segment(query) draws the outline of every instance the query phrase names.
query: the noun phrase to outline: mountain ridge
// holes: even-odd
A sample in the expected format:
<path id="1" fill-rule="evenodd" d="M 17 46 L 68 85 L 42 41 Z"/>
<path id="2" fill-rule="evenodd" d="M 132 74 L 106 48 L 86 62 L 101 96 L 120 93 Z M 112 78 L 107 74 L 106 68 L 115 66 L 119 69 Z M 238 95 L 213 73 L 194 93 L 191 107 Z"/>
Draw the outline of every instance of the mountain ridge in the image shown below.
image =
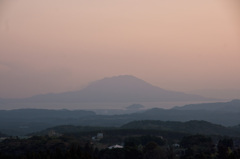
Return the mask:
<path id="1" fill-rule="evenodd" d="M 235 99 L 228 102 L 224 102 L 208 103 L 192 104 L 182 106 L 178 107 L 180 106 L 177 106 L 172 109 L 185 110 L 199 110 L 216 111 L 233 112 L 240 112 L 240 101 L 239 99 Z"/>
<path id="2" fill-rule="evenodd" d="M 79 110 L 57 110 L 35 109 L 28 109 L 6 110 L 0 110 L 0 132 L 7 134 L 20 134 L 29 133 L 34 131 L 38 131 L 45 128 L 58 125 L 70 125 L 93 126 L 99 126 L 110 127 L 121 126 L 129 122 L 143 120 L 160 120 L 165 122 L 170 121 L 186 122 L 192 120 L 202 120 L 216 124 L 227 126 L 236 126 L 235 129 L 240 130 L 239 126 L 240 120 L 240 112 L 234 111 L 234 110 L 226 112 L 220 110 L 216 111 L 200 110 L 188 110 L 174 109 L 152 108 L 154 109 L 140 110 L 134 113 L 130 113 L 128 109 L 125 114 L 113 115 L 100 115 L 96 113 L 91 111 Z M 237 103 L 239 101 L 232 101 Z"/>
<path id="3" fill-rule="evenodd" d="M 184 122 L 174 121 L 170 121 L 152 120 L 143 120 L 139 121 L 133 121 L 126 124 L 121 127 L 122 128 L 126 128 L 145 129 L 154 129 L 158 130 L 175 131 L 188 133 L 195 134 L 214 135 L 226 135 L 239 136 L 239 132 L 234 129 L 222 126 L 223 125 L 216 124 L 202 120 L 192 120 Z"/>
<path id="4" fill-rule="evenodd" d="M 148 83 L 143 80 L 133 76 L 129 75 L 122 75 L 118 76 L 110 77 L 95 81 L 91 83 L 86 87 L 80 90 L 68 92 L 43 94 L 21 99 L 10 99 L 6 101 L 11 101 L 11 100 L 19 102 L 23 101 L 24 102 L 67 102 L 65 103 L 72 102 L 136 102 L 134 103 L 143 102 L 157 102 L 162 101 L 166 102 L 171 101 L 171 102 L 180 101 L 207 101 L 212 99 L 204 97 L 197 95 L 187 94 L 182 92 L 172 91 L 166 90 Z"/>

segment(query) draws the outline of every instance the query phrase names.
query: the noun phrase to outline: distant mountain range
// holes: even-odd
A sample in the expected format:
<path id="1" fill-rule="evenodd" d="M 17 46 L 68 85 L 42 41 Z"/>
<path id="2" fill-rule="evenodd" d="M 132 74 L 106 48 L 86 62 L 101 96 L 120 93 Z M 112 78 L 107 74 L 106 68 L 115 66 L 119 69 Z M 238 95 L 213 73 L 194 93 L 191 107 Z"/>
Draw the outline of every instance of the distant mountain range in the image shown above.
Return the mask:
<path id="1" fill-rule="evenodd" d="M 240 100 L 236 99 L 234 100 L 233 100 L 229 102 L 224 102 L 210 103 L 194 104 L 187 105 L 178 107 L 174 107 L 174 109 L 183 110 L 201 110 L 214 111 L 231 112 L 240 112 Z"/>
<path id="2" fill-rule="evenodd" d="M 144 106 L 139 104 L 143 102 L 172 101 L 205 101 L 210 99 L 195 95 L 191 95 L 180 92 L 168 91 L 152 85 L 142 80 L 132 76 L 116 76 L 118 77 L 107 78 L 91 83 L 89 86 L 79 91 L 54 94 L 39 95 L 23 99 L 0 99 L 0 109 L 5 108 L 10 108 L 14 105 L 18 108 L 48 108 L 46 109 L 32 109 L 4 110 L 0 110 L 0 132 L 5 134 L 16 135 L 30 133 L 35 131 L 39 131 L 46 128 L 59 125 L 70 125 L 93 126 L 106 126 L 110 127 L 115 126 L 121 126 L 129 122 L 141 120 L 179 121 L 184 122 L 192 120 L 202 120 L 217 124 L 228 126 L 235 126 L 239 129 L 240 119 L 240 100 L 233 100 L 229 102 L 194 104 L 187 105 L 170 109 L 155 108 L 146 110 Z M 99 115 L 92 111 L 78 110 L 71 111 L 69 110 L 46 110 L 49 109 L 57 109 L 59 104 L 63 104 L 65 109 L 70 109 L 71 102 L 75 104 L 75 109 L 88 109 L 81 107 L 82 103 L 90 103 L 95 102 L 98 104 L 110 102 L 113 110 L 109 111 L 111 113 L 103 113 Z M 118 103 L 123 102 L 136 103 L 127 107 L 120 113 L 122 115 L 113 115 L 111 112 L 117 112 L 117 106 L 113 103 Z M 101 109 L 101 107 L 96 107 L 96 109 Z"/>
<path id="3" fill-rule="evenodd" d="M 37 95 L 29 98 L 19 99 L 0 99 L 0 109 L 6 107 L 10 107 L 12 105 L 20 106 L 16 108 L 25 108 L 30 106 L 32 108 L 44 108 L 42 106 L 49 104 L 48 106 L 44 106 L 53 109 L 60 105 L 66 104 L 65 105 L 68 109 L 68 104 L 75 103 L 79 103 L 78 106 L 82 103 L 100 103 L 110 103 L 133 102 L 131 103 L 152 102 L 180 102 L 185 101 L 189 102 L 194 101 L 209 101 L 213 99 L 204 97 L 197 95 L 190 94 L 186 94 L 182 92 L 178 92 L 166 90 L 150 84 L 144 81 L 133 76 L 127 75 L 123 75 L 109 78 L 105 78 L 101 80 L 96 81 L 92 83 L 85 88 L 81 90 L 77 91 L 60 93 L 56 94 L 49 94 Z M 82 107 L 76 107 L 78 109 Z"/>
<path id="4" fill-rule="evenodd" d="M 68 110 L 57 110 L 37 109 L 19 109 L 15 110 L 0 110 L 0 132 L 11 135 L 23 135 L 32 132 L 38 131 L 50 127 L 58 125 L 73 124 L 75 124 L 77 120 L 81 121 L 85 121 L 85 119 L 90 119 L 97 116 L 94 112 L 82 110 L 76 110 L 72 111 Z"/>
<path id="5" fill-rule="evenodd" d="M 222 103 L 209 103 L 198 105 L 189 105 L 181 107 L 170 109 L 166 109 L 156 108 L 145 110 L 139 109 L 139 112 L 134 113 L 130 113 L 133 109 L 126 109 L 125 114 L 117 115 L 99 115 L 91 111 L 79 110 L 58 110 L 36 109 L 4 110 L 0 111 L 0 132 L 11 135 L 21 135 L 38 131 L 51 127 L 59 125 L 66 125 L 108 127 L 119 127 L 125 124 L 133 121 L 146 120 L 176 121 L 180 122 L 184 122 L 192 120 L 202 120 L 216 124 L 227 126 L 235 126 L 235 129 L 240 130 L 239 126 L 240 122 L 240 105 L 239 100 L 233 100 L 233 101 Z M 140 105 L 131 105 L 130 108 L 138 108 L 143 107 Z M 227 109 L 229 111 L 224 111 Z"/>

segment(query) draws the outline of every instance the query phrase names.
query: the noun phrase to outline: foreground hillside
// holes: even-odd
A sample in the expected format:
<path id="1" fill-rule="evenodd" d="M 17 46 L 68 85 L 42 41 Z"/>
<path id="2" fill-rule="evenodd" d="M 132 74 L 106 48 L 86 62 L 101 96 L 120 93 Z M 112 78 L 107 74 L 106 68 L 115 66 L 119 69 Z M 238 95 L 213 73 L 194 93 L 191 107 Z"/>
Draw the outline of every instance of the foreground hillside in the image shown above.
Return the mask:
<path id="1" fill-rule="evenodd" d="M 44 134 L 36 136 L 32 134 L 33 136 L 24 139 L 18 138 L 9 138 L 0 142 L 0 159 L 7 159 L 77 159 L 79 158 L 84 159 L 154 159 L 203 159 L 239 159 L 240 155 L 240 151 L 239 147 L 240 139 L 236 137 L 233 138 L 216 135 L 204 135 L 192 133 L 188 133 L 166 130 L 160 130 L 164 127 L 172 127 L 172 129 L 181 127 L 181 131 L 186 130 L 186 126 L 189 125 L 189 122 L 183 123 L 170 122 L 152 121 L 138 121 L 127 124 L 120 128 L 103 128 L 67 126 L 61 126 L 48 129 Z M 198 126 L 196 124 L 203 121 L 192 121 L 194 124 L 193 128 Z M 162 128 L 154 127 L 157 125 L 162 125 Z M 206 125 L 211 125 L 213 124 L 202 122 Z M 130 128 L 137 124 L 136 128 Z M 145 129 L 139 128 L 145 125 Z"/>

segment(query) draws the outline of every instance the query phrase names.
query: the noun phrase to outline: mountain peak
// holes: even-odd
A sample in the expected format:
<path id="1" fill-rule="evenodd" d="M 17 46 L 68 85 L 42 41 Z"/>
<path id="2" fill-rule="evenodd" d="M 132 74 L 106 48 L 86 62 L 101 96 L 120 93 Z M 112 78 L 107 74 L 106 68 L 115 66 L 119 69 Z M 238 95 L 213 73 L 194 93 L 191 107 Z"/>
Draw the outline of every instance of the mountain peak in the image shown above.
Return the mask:
<path id="1" fill-rule="evenodd" d="M 194 95 L 190 95 L 180 92 L 171 91 L 160 88 L 152 85 L 143 80 L 131 75 L 119 75 L 121 76 L 117 76 L 105 78 L 94 82 L 89 85 L 79 92 L 83 93 L 86 98 L 84 99 L 94 99 L 94 102 L 104 101 L 107 102 L 107 101 L 114 102 L 154 102 L 165 101 L 163 102 L 170 101 L 186 101 L 201 100 L 205 100 L 207 99 L 200 96 Z"/>
<path id="2" fill-rule="evenodd" d="M 113 103 L 131 103 L 154 102 L 172 102 L 195 101 L 199 101 L 203 100 L 205 101 L 208 99 L 203 97 L 196 95 L 185 94 L 185 93 L 166 90 L 152 85 L 148 83 L 143 80 L 131 75 L 121 75 L 119 76 L 109 77 L 90 83 L 88 86 L 81 90 L 72 92 L 66 92 L 57 94 L 53 94 L 49 95 L 49 94 L 31 97 L 32 98 L 23 99 L 24 102 L 39 103 L 45 102 L 46 103 L 79 103 L 79 105 L 82 103 Z M 20 101 L 16 101 L 19 103 Z"/>
<path id="3" fill-rule="evenodd" d="M 128 82 L 132 81 L 134 82 L 139 81 L 147 83 L 144 81 L 143 80 L 131 75 L 118 75 L 120 76 L 107 77 L 100 80 L 98 80 L 92 83 L 105 82 L 109 82 L 113 81 L 120 82 Z"/>
<path id="4" fill-rule="evenodd" d="M 119 78 L 123 79 L 127 79 L 125 78 L 132 79 L 140 79 L 132 75 L 119 75 L 117 76 L 107 77 L 103 79 L 112 79 L 116 78 L 114 79 L 118 78 L 121 79 Z"/>

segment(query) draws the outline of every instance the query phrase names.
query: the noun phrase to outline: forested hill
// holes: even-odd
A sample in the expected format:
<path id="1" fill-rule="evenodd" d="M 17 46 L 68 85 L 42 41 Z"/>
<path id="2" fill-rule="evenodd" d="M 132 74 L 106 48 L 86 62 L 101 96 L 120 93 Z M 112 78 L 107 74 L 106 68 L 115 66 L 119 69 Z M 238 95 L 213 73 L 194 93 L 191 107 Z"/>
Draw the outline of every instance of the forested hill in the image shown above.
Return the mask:
<path id="1" fill-rule="evenodd" d="M 143 120 L 141 121 L 134 121 L 124 125 L 120 128 L 131 129 L 152 129 L 170 131 L 174 131 L 187 133 L 192 134 L 198 134 L 211 135 L 236 136 L 240 136 L 239 131 L 240 133 L 240 131 L 234 130 L 230 128 L 204 121 L 197 121 L 195 120 L 186 122 L 168 121 L 148 120 Z"/>
<path id="2" fill-rule="evenodd" d="M 217 124 L 218 124 L 226 126 L 231 126 L 238 125 L 240 122 L 240 112 L 234 111 L 236 112 L 231 111 L 233 112 L 227 111 L 228 112 L 220 111 L 200 110 L 194 110 L 174 109 L 168 109 L 155 108 L 147 110 L 145 112 L 139 113 L 134 114 L 136 120 L 153 120 L 172 121 L 179 121 L 183 122 L 193 120 L 202 120 Z"/>
<path id="3" fill-rule="evenodd" d="M 195 120 L 186 122 L 168 121 L 150 120 L 142 120 L 140 121 L 136 121 L 130 122 L 120 127 L 103 127 L 85 126 L 81 126 L 65 125 L 53 127 L 44 130 L 37 133 L 42 135 L 47 133 L 52 130 L 59 133 L 63 134 L 70 133 L 85 133 L 95 132 L 93 133 L 100 132 L 106 132 L 104 133 L 111 131 L 118 132 L 131 131 L 136 133 L 136 131 L 139 132 L 165 132 L 172 133 L 170 132 L 185 134 L 193 134 L 191 135 L 199 134 L 206 135 L 221 136 L 225 136 L 240 137 L 240 130 L 235 128 L 236 127 L 226 127 L 208 122 L 204 121 L 199 121 Z"/>

